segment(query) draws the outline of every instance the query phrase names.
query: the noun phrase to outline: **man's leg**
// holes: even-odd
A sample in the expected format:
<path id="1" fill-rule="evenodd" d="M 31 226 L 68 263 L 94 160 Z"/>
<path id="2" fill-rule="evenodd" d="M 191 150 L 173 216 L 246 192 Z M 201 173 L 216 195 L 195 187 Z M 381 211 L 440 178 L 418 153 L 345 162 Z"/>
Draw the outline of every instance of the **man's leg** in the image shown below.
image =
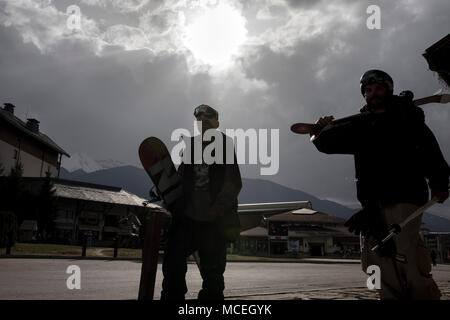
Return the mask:
<path id="1" fill-rule="evenodd" d="M 431 261 L 428 249 L 420 238 L 419 236 L 416 246 L 410 255 L 411 259 L 411 264 L 407 271 L 407 276 L 410 293 L 412 299 L 429 300 L 439 300 L 441 296 L 441 293 L 431 274 Z"/>
<path id="2" fill-rule="evenodd" d="M 202 289 L 200 291 L 198 295 L 198 300 L 223 300 L 224 298 L 223 291 L 225 287 L 223 273 L 224 275 L 226 264 L 226 243 L 218 229 L 217 225 L 214 223 L 202 223 L 200 232 L 201 236 L 199 245 L 200 267 L 200 271 L 203 281 Z"/>
<path id="3" fill-rule="evenodd" d="M 192 232 L 190 220 L 185 217 L 180 217 L 173 220 L 169 230 L 167 248 L 166 246 L 162 269 L 164 278 L 162 284 L 161 300 L 184 300 L 187 289 L 185 277 L 187 270 L 187 256 L 190 249 L 191 242 L 190 240 Z"/>
<path id="4" fill-rule="evenodd" d="M 367 274 L 367 268 L 372 265 L 377 265 L 380 269 L 380 282 L 381 287 L 380 292 L 380 296 L 382 300 L 397 300 L 404 299 L 403 290 L 403 285 L 401 277 L 398 276 L 398 262 L 395 262 L 392 257 L 381 256 L 378 251 L 372 252 L 371 250 L 376 244 L 374 237 L 365 237 L 363 243 L 361 250 L 361 261 L 363 272 Z"/>
<path id="5" fill-rule="evenodd" d="M 428 250 L 424 245 L 419 235 L 422 219 L 422 215 L 413 220 L 402 229 L 400 233 L 394 237 L 397 253 L 406 259 L 406 263 L 397 262 L 398 275 L 396 276 L 403 284 L 403 288 L 404 296 L 409 299 L 439 299 L 441 295 L 439 290 L 431 275 L 431 263 Z M 395 205 L 389 206 L 383 209 L 383 218 L 387 224 L 399 224 L 405 220 L 409 215 L 415 211 L 418 207 L 412 204 L 401 203 Z"/>

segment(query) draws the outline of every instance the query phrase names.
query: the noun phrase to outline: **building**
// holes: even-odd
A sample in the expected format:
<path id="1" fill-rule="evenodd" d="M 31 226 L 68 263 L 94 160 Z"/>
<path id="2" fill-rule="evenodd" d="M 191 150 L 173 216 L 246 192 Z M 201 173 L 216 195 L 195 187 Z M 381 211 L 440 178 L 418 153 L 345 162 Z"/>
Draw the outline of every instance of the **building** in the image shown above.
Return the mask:
<path id="1" fill-rule="evenodd" d="M 296 201 L 292 202 L 283 202 L 261 203 L 257 203 L 239 204 L 238 209 L 241 225 L 243 231 L 259 226 L 263 217 L 269 217 L 273 215 L 292 210 L 303 208 L 307 208 L 312 209 L 312 204 L 308 201 Z"/>
<path id="2" fill-rule="evenodd" d="M 350 255 L 359 255 L 360 251 L 359 237 L 349 232 L 344 225 L 345 219 L 333 216 L 313 210 L 310 202 L 280 202 L 282 203 L 254 204 L 239 205 L 241 221 L 245 221 L 249 214 L 248 209 L 252 208 L 251 215 L 254 221 L 259 214 L 260 219 L 259 224 L 241 232 L 239 245 L 241 254 L 264 256 L 292 256 L 296 257 L 309 256 L 326 256 L 335 255 L 339 256 Z"/>
<path id="3" fill-rule="evenodd" d="M 37 226 L 37 221 L 33 220 L 24 220 L 21 225 L 19 229 L 19 240 L 22 242 L 36 241 L 38 227 Z"/>
<path id="4" fill-rule="evenodd" d="M 3 108 L 0 108 L 0 164 L 3 170 L 3 175 L 7 175 L 14 166 L 19 162 L 23 165 L 23 177 L 45 177 L 48 171 L 51 177 L 55 177 L 59 176 L 60 165 L 62 156 L 70 157 L 69 154 L 60 147 L 51 139 L 39 130 L 39 121 L 35 119 L 27 119 L 26 123 L 14 115 L 15 106 L 6 102 Z"/>
<path id="5" fill-rule="evenodd" d="M 146 200 L 117 187 L 94 184 L 58 179 L 59 175 L 62 156 L 71 156 L 59 146 L 50 138 L 39 130 L 39 121 L 35 119 L 28 119 L 24 122 L 14 115 L 15 106 L 6 102 L 0 110 L 0 167 L 3 171 L 0 175 L 8 175 L 11 169 L 20 163 L 23 169 L 22 180 L 24 187 L 33 194 L 38 194 L 48 174 L 54 187 L 56 200 L 56 215 L 52 234 L 37 234 L 37 220 L 37 215 L 32 206 L 27 212 L 28 218 L 21 222 L 21 241 L 49 241 L 70 244 L 81 244 L 86 238 L 89 246 L 110 246 L 114 244 L 117 238 L 123 240 L 120 246 L 129 246 L 132 241 L 136 245 L 142 225 L 141 221 L 149 214 L 166 211 L 155 204 L 147 204 Z"/>
<path id="6" fill-rule="evenodd" d="M 433 251 L 436 253 L 437 261 L 439 263 L 450 263 L 450 232 L 432 232 L 426 229 L 422 229 L 422 233 L 423 239 L 427 248 L 429 249 L 430 253 Z"/>
<path id="7" fill-rule="evenodd" d="M 146 200 L 126 191 L 119 187 L 101 185 L 53 178 L 51 181 L 54 187 L 56 200 L 56 216 L 54 220 L 54 233 L 46 237 L 55 242 L 78 245 L 82 243 L 83 236 L 87 237 L 89 246 L 112 246 L 117 237 L 121 237 L 123 241 L 121 246 L 126 246 L 133 236 L 138 236 L 140 231 L 140 221 L 144 221 L 146 215 L 158 212 L 167 213 L 164 209 L 154 204 L 147 204 Z M 23 178 L 23 182 L 32 193 L 37 193 L 44 182 L 45 178 Z"/>
<path id="8" fill-rule="evenodd" d="M 450 34 L 447 35 L 426 49 L 423 55 L 428 63 L 430 70 L 437 72 L 440 78 L 445 81 L 448 86 L 450 86 L 450 63 L 448 58 L 450 54 Z"/>

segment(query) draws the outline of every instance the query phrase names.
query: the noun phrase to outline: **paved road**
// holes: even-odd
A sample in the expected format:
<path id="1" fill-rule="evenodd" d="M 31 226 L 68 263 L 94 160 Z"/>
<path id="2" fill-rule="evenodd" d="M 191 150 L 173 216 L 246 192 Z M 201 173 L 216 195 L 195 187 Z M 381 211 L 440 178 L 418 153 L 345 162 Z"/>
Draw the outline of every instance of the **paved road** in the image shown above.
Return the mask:
<path id="1" fill-rule="evenodd" d="M 0 299 L 136 299 L 139 286 L 141 263 L 132 261 L 73 260 L 59 259 L 0 259 Z M 372 299 L 376 298 L 375 292 L 364 289 L 367 277 L 361 272 L 360 265 L 352 264 L 275 263 L 237 263 L 228 263 L 225 275 L 226 284 L 225 295 L 227 299 L 332 299 L 339 298 Z M 187 298 L 195 298 L 201 287 L 201 277 L 195 264 L 188 264 L 187 282 L 189 290 Z M 71 290 L 67 289 L 66 281 L 69 276 L 66 272 L 69 265 L 78 265 L 81 270 L 81 290 Z M 433 269 L 434 277 L 439 284 L 450 288 L 450 265 L 439 265 Z M 159 264 L 155 294 L 155 299 L 159 299 L 162 279 L 161 266 Z"/>

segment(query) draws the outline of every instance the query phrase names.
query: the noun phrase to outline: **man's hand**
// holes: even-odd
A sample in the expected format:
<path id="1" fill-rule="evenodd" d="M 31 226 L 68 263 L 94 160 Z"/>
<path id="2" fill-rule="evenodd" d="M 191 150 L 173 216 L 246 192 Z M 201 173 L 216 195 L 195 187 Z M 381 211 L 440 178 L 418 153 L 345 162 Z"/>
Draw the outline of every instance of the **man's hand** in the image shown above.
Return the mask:
<path id="1" fill-rule="evenodd" d="M 215 217 L 219 217 L 224 215 L 224 206 L 220 202 L 216 201 L 211 208 L 211 214 Z"/>
<path id="2" fill-rule="evenodd" d="M 431 190 L 431 194 L 432 198 L 435 197 L 437 198 L 438 203 L 442 203 L 446 201 L 448 199 L 449 195 L 449 191 Z"/>
<path id="3" fill-rule="evenodd" d="M 363 208 L 350 217 L 344 224 L 347 228 L 348 228 L 349 232 L 354 233 L 354 234 L 359 236 L 360 232 L 364 235 L 366 235 L 369 228 L 369 219 L 367 209 Z"/>
<path id="4" fill-rule="evenodd" d="M 314 129 L 313 135 L 315 135 L 319 134 L 322 130 L 324 128 L 335 119 L 334 118 L 333 116 L 325 116 L 327 117 L 322 117 L 317 120 L 315 124 Z"/>

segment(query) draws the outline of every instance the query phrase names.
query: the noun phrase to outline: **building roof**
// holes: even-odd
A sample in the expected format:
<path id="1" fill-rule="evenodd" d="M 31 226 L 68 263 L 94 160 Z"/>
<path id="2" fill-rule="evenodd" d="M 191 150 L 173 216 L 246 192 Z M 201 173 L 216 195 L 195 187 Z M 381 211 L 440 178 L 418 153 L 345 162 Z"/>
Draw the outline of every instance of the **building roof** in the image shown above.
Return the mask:
<path id="1" fill-rule="evenodd" d="M 450 232 L 429 232 L 426 234 L 433 235 L 450 235 Z"/>
<path id="2" fill-rule="evenodd" d="M 267 237 L 268 233 L 267 228 L 259 226 L 242 232 L 240 234 L 241 236 L 252 237 Z"/>
<path id="3" fill-rule="evenodd" d="M 308 209 L 303 209 L 299 210 L 294 210 L 274 215 L 266 219 L 272 222 L 276 221 L 283 222 L 313 223 L 319 223 L 323 224 L 327 223 L 334 224 L 343 224 L 345 221 L 345 219 L 323 213 Z"/>
<path id="4" fill-rule="evenodd" d="M 346 227 L 340 226 L 335 227 L 319 227 L 315 228 L 293 229 L 288 229 L 288 237 L 292 237 L 299 238 L 320 236 L 351 237 L 349 236 L 357 237 L 348 231 Z M 239 234 L 243 237 L 268 237 L 268 231 L 266 227 L 259 226 L 242 232 Z"/>
<path id="5" fill-rule="evenodd" d="M 448 57 L 450 53 L 450 33 L 443 38 L 438 41 L 425 50 L 425 53 L 423 53 L 424 58 L 427 60 L 430 70 L 437 72 L 440 77 L 450 86 L 450 63 Z"/>
<path id="6" fill-rule="evenodd" d="M 85 201 L 91 201 L 105 203 L 111 203 L 131 206 L 144 207 L 143 202 L 147 201 L 119 187 L 109 186 L 75 181 L 55 178 L 50 179 L 54 186 L 55 196 L 61 198 L 82 200 Z M 33 185 L 38 185 L 43 182 L 45 178 L 33 178 L 24 177 L 23 180 L 26 184 L 28 182 Z M 162 209 L 161 207 L 153 203 L 149 203 L 145 207 L 156 209 Z"/>
<path id="7" fill-rule="evenodd" d="M 260 203 L 256 203 L 238 204 L 238 211 L 241 215 L 241 213 L 263 212 L 270 211 L 285 211 L 299 209 L 303 208 L 307 208 L 312 209 L 311 201 L 294 201 L 292 202 L 280 202 Z"/>
<path id="8" fill-rule="evenodd" d="M 31 138 L 45 145 L 55 151 L 68 157 L 71 157 L 67 152 L 60 147 L 51 139 L 46 135 L 40 132 L 34 132 L 29 129 L 24 121 L 23 121 L 10 112 L 0 108 L 0 119 L 2 119 Z"/>

